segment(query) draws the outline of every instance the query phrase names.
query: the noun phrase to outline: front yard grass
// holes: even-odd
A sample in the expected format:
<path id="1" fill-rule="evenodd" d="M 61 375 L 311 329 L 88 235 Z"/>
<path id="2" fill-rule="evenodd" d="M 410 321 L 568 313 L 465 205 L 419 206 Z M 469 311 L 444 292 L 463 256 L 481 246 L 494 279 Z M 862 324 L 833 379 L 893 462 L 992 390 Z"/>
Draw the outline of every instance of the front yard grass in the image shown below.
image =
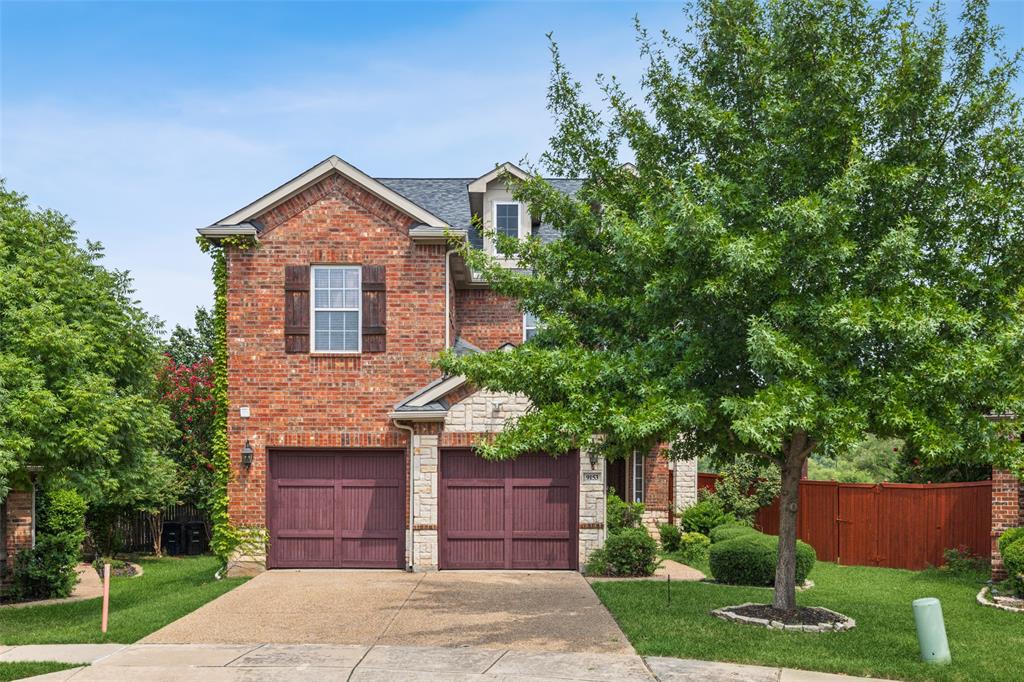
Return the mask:
<path id="1" fill-rule="evenodd" d="M 78 664 L 70 664 L 55 662 L 33 662 L 0 662 L 0 682 L 8 682 L 25 678 L 77 667 L 82 667 Z"/>
<path id="2" fill-rule="evenodd" d="M 217 581 L 213 577 L 218 565 L 218 559 L 208 556 L 180 558 L 144 559 L 139 561 L 145 573 L 138 577 L 111 578 L 109 630 L 105 637 L 100 631 L 101 615 L 101 598 L 53 605 L 0 610 L 0 645 L 115 642 L 132 643 L 192 611 L 241 584 L 246 579 L 228 578 Z"/>
<path id="3" fill-rule="evenodd" d="M 709 615 L 711 609 L 748 602 L 771 602 L 771 589 L 672 581 L 671 604 L 666 601 L 666 584 L 659 581 L 596 582 L 593 588 L 623 629 L 639 654 L 724 661 L 906 680 L 1004 681 L 1020 675 L 1013 652 L 1024 651 L 1024 616 L 977 605 L 974 597 L 987 576 L 979 573 L 959 578 L 937 570 L 920 572 L 864 567 L 849 567 L 819 562 L 810 575 L 816 587 L 797 594 L 800 605 L 828 607 L 854 618 L 858 625 L 850 632 L 824 634 L 780 632 L 722 621 Z M 916 598 L 929 596 L 941 599 L 953 661 L 952 666 L 931 666 L 920 662 L 911 602 Z"/>

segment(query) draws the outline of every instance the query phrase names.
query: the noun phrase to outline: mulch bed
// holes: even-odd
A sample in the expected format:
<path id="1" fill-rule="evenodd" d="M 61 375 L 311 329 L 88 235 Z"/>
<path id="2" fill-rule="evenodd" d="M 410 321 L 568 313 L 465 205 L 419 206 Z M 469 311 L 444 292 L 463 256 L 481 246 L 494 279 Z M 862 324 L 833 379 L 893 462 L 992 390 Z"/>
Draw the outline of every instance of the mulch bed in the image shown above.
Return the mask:
<path id="1" fill-rule="evenodd" d="M 839 614 L 828 610 L 815 607 L 800 607 L 793 611 L 780 610 L 770 605 L 762 604 L 755 604 L 731 608 L 727 610 L 742 616 L 779 622 L 785 625 L 831 625 L 842 622 L 846 619 Z"/>
<path id="2" fill-rule="evenodd" d="M 126 562 L 122 565 L 116 566 L 112 565 L 111 572 L 111 577 L 132 577 L 138 574 L 134 565 Z M 98 575 L 102 578 L 103 576 L 103 570 L 102 566 L 95 566 Z"/>

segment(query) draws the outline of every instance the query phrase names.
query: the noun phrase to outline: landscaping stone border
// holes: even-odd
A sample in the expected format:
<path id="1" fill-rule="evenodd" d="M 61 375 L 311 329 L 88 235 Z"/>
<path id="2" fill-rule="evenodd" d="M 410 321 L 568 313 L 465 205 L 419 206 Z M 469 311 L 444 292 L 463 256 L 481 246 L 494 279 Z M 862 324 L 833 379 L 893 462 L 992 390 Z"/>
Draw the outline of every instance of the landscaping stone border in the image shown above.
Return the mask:
<path id="1" fill-rule="evenodd" d="M 772 586 L 755 586 L 739 584 L 725 583 L 717 581 L 710 577 L 705 577 L 699 581 L 708 584 L 732 587 L 738 587 L 745 588 L 754 587 L 762 589 L 774 589 Z M 801 592 L 811 589 L 816 586 L 813 580 L 805 579 L 804 583 L 795 587 L 796 591 Z"/>
<path id="2" fill-rule="evenodd" d="M 814 625 L 784 624 L 778 621 L 746 616 L 732 612 L 730 609 L 736 609 L 748 606 L 758 606 L 759 604 L 748 602 L 747 603 L 711 610 L 711 615 L 724 620 L 782 631 L 793 631 L 818 633 L 847 631 L 853 629 L 856 625 L 856 621 L 852 618 L 820 606 L 813 607 L 833 614 L 844 620 L 836 623 Z"/>
<path id="3" fill-rule="evenodd" d="M 992 598 L 990 592 L 990 586 L 985 585 L 979 592 L 976 598 L 978 603 L 984 606 L 1000 609 L 1006 611 L 1017 613 L 1024 613 L 1024 607 L 1011 606 L 1011 605 L 1000 603 Z"/>

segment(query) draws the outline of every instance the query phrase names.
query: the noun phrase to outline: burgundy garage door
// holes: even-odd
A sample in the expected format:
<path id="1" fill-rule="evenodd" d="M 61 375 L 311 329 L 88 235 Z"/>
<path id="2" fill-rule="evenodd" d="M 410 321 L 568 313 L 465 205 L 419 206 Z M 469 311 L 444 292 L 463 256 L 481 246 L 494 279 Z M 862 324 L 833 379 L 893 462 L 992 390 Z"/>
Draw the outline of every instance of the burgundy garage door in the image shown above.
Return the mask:
<path id="1" fill-rule="evenodd" d="M 404 486 L 404 454 L 400 451 L 368 451 L 336 452 L 306 451 L 273 451 L 270 456 L 270 470 L 268 486 L 268 513 L 270 536 L 268 566 L 272 568 L 400 568 L 404 566 L 405 509 Z"/>
<path id="2" fill-rule="evenodd" d="M 547 455 L 524 455 L 510 462 L 491 462 L 483 460 L 469 450 L 444 450 L 441 456 L 441 487 L 439 536 L 439 560 L 441 569 L 576 569 L 578 562 L 577 538 L 578 516 L 578 457 L 568 455 L 555 459 Z"/>

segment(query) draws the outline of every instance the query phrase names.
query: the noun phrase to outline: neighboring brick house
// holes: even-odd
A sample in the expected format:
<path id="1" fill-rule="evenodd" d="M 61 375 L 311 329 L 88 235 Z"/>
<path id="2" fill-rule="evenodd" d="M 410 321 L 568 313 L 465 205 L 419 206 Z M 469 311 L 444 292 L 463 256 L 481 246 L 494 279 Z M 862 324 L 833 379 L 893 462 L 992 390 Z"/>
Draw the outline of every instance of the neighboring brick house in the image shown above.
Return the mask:
<path id="1" fill-rule="evenodd" d="M 34 491 L 30 488 L 26 490 L 20 489 L 12 489 L 0 504 L 0 594 L 5 592 L 10 582 L 9 577 L 14 564 L 15 557 L 19 551 L 31 548 L 34 544 L 35 519 Z"/>
<path id="2" fill-rule="evenodd" d="M 522 456 L 513 462 L 484 462 L 470 448 L 529 407 L 524 398 L 473 389 L 460 377 L 443 377 L 430 363 L 446 347 L 461 353 L 490 351 L 527 341 L 537 326 L 512 300 L 495 294 L 448 246 L 452 235 L 494 253 L 494 246 L 471 225 L 476 214 L 487 228 L 521 238 L 556 239 L 556 232 L 528 216 L 525 205 L 515 202 L 501 179 L 503 171 L 522 173 L 508 163 L 478 178 L 375 179 L 333 156 L 256 201 L 199 233 L 211 240 L 243 234 L 257 239 L 255 250 L 226 246 L 229 413 L 229 446 L 235 468 L 229 490 L 232 523 L 269 529 L 269 551 L 233 561 L 234 572 L 280 567 L 401 567 L 419 570 L 454 568 L 580 568 L 605 537 L 605 493 L 610 477 L 618 477 L 624 495 L 647 502 L 649 526 L 669 519 L 672 510 L 696 498 L 696 462 L 669 463 L 659 450 L 610 467 L 585 451 L 555 458 L 545 455 Z M 553 179 L 551 184 L 570 194 L 580 188 L 579 180 Z M 242 465 L 240 454 L 247 445 L 253 452 L 250 466 Z"/>
<path id="3" fill-rule="evenodd" d="M 1024 483 L 1008 470 L 994 468 L 992 474 L 992 571 L 993 577 L 999 579 L 1007 576 L 997 544 L 999 536 L 1007 529 L 1015 527 L 1024 526 Z"/>

